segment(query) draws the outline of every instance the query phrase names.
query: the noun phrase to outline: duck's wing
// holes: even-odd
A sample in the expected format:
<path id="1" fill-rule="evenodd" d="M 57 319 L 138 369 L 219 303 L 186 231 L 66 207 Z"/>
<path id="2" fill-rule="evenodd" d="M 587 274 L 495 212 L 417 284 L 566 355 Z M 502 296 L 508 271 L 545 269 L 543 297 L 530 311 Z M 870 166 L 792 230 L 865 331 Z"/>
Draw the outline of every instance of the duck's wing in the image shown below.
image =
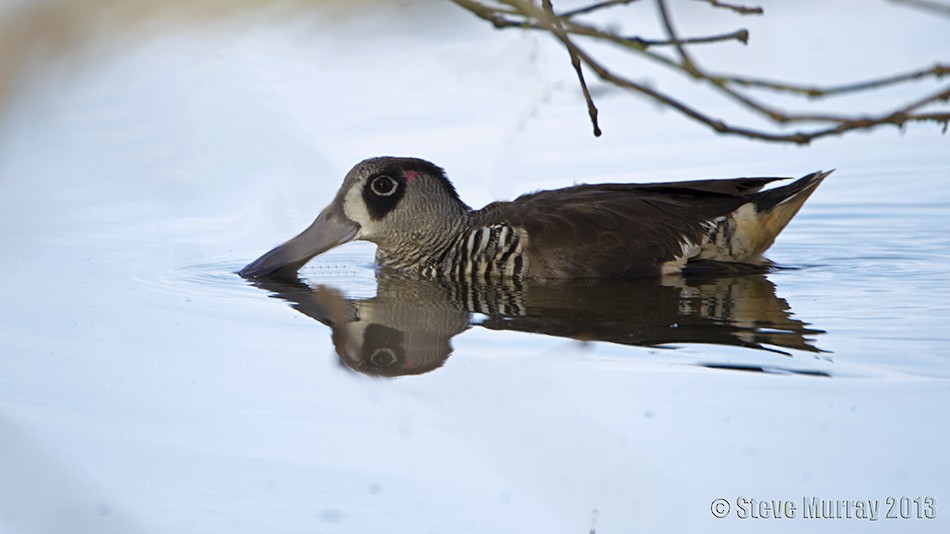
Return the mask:
<path id="1" fill-rule="evenodd" d="M 582 185 L 559 190 L 543 191 L 522 196 L 512 202 L 495 203 L 476 213 L 476 220 L 483 224 L 505 224 L 523 230 L 527 237 L 528 274 L 535 278 L 618 278 L 653 275 L 678 271 L 688 259 L 699 255 L 719 220 L 726 220 L 743 205 L 754 203 L 758 197 L 785 188 L 778 188 L 760 193 L 761 188 L 779 178 L 738 178 L 740 179 L 647 184 L 616 184 Z"/>
<path id="2" fill-rule="evenodd" d="M 747 178 L 720 179 L 714 179 L 674 182 L 664 182 L 644 184 L 615 184 L 620 186 L 627 185 L 641 190 L 661 193 L 666 192 L 675 195 L 713 196 L 717 195 L 740 196 L 756 193 L 769 184 L 777 181 L 790 179 L 790 177 L 763 177 Z M 598 187 L 596 185 L 579 187 Z"/>
<path id="3" fill-rule="evenodd" d="M 528 274 L 535 278 L 618 278 L 657 275 L 666 263 L 677 260 L 685 254 L 690 243 L 700 243 L 704 234 L 703 223 L 732 212 L 750 199 L 741 194 L 732 194 L 671 184 L 605 184 L 577 186 L 559 190 L 543 191 L 523 196 L 512 202 L 492 204 L 478 213 L 481 224 L 505 224 L 521 230 L 527 235 Z"/>

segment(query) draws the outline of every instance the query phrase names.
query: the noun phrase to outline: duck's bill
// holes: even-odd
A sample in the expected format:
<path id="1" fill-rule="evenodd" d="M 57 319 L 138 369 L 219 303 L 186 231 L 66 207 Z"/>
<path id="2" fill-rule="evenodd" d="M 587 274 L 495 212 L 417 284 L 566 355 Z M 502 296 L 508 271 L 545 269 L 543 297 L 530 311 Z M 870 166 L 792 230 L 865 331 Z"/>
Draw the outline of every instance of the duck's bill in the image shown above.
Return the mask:
<path id="1" fill-rule="evenodd" d="M 347 218 L 337 204 L 330 204 L 308 228 L 295 237 L 273 249 L 251 263 L 237 273 L 247 279 L 271 278 L 283 278 L 295 276 L 298 270 L 314 257 L 330 249 L 352 240 L 359 230 L 359 225 Z"/>

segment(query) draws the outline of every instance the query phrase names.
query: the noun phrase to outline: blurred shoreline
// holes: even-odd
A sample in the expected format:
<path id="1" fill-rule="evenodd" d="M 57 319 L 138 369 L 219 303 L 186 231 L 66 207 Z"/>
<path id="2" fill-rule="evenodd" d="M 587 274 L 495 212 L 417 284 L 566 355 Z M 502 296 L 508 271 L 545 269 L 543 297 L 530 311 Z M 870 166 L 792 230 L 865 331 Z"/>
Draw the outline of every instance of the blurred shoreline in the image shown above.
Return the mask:
<path id="1" fill-rule="evenodd" d="M 273 0 L 266 2 L 255 0 L 165 0 L 158 2 L 135 0 L 39 0 L 17 3 L 0 10 L 0 114 L 4 110 L 21 85 L 42 69 L 54 65 L 80 69 L 121 52 L 126 48 L 172 31 L 192 29 L 213 25 L 217 28 L 239 32 L 251 26 L 265 25 L 272 22 L 294 20 L 319 12 L 319 16 L 340 19 L 358 14 L 363 10 L 379 4 L 379 0 Z"/>

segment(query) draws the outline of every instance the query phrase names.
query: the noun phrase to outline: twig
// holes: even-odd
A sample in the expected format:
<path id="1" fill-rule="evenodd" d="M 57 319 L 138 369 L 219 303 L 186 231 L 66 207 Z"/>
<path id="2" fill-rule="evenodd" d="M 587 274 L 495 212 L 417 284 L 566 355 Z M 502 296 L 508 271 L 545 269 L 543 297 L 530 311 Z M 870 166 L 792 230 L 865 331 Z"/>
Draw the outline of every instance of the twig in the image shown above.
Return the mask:
<path id="1" fill-rule="evenodd" d="M 731 76 L 719 77 L 722 81 L 742 86 L 768 89 L 779 92 L 795 93 L 817 98 L 881 88 L 905 82 L 920 80 L 926 78 L 940 79 L 944 75 L 950 74 L 950 65 L 938 64 L 932 67 L 917 70 L 907 73 L 885 77 L 878 79 L 826 87 L 799 85 L 760 79 Z"/>
<path id="2" fill-rule="evenodd" d="M 500 29 L 513 28 L 528 30 L 550 31 L 549 27 L 526 18 L 522 14 L 512 10 L 504 11 L 504 14 L 493 8 L 472 0 L 450 0 Z M 650 39 L 634 36 L 624 37 L 608 33 L 570 19 L 566 14 L 559 15 L 563 30 L 570 35 L 576 35 L 611 41 L 618 44 L 629 45 L 639 49 L 662 46 L 670 46 L 674 44 L 671 40 Z M 681 41 L 685 44 L 708 44 L 735 40 L 747 45 L 749 34 L 744 28 L 733 32 L 715 35 L 685 38 Z M 521 16 L 520 20 L 512 17 Z M 639 0 L 622 0 L 626 2 Z"/>
<path id="3" fill-rule="evenodd" d="M 613 6 L 629 4 L 640 0 L 604 0 L 587 6 L 566 11 L 558 14 L 559 17 L 564 18 L 570 18 L 578 15 L 585 14 Z"/>
<path id="4" fill-rule="evenodd" d="M 657 0 L 657 7 L 660 14 L 662 24 L 669 38 L 681 59 L 683 69 L 695 77 L 701 76 L 701 74 L 693 62 L 690 56 L 683 45 L 683 41 L 679 39 L 673 27 L 672 21 L 669 15 L 665 0 Z"/>
<path id="5" fill-rule="evenodd" d="M 744 29 L 740 29 L 733 32 L 711 36 L 687 38 L 682 38 L 677 42 L 682 45 L 689 44 L 706 44 L 734 40 L 747 44 L 749 36 L 749 32 Z M 642 46 L 645 48 L 651 46 L 661 46 L 676 45 L 677 43 L 671 40 L 657 40 L 645 39 L 638 37 L 626 37 L 625 39 Z M 575 33 L 583 35 L 580 31 Z"/>
<path id="6" fill-rule="evenodd" d="M 593 101 L 588 87 L 584 78 L 577 47 L 572 43 L 556 15 L 555 14 L 551 0 L 542 0 L 542 5 L 546 15 L 549 19 L 547 22 L 551 25 L 554 34 L 564 45 L 567 49 L 570 55 L 572 65 L 577 75 L 584 96 L 586 101 L 589 115 L 592 124 L 594 137 L 599 137 L 602 133 L 597 120 L 598 111 Z"/>
<path id="7" fill-rule="evenodd" d="M 728 9 L 743 15 L 750 14 L 763 14 L 763 9 L 760 7 L 748 7 L 735 4 L 729 4 L 722 2 L 719 0 L 700 0 L 708 3 L 713 7 Z"/>

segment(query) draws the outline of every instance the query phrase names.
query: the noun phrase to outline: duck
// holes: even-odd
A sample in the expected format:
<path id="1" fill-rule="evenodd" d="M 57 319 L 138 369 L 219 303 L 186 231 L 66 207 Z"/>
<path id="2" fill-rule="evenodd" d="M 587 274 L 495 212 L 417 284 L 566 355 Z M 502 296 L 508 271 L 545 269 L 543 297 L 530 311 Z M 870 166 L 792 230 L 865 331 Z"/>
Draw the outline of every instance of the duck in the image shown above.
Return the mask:
<path id="1" fill-rule="evenodd" d="M 687 273 L 692 265 L 760 265 L 768 261 L 762 256 L 830 172 L 817 171 L 785 185 L 764 188 L 783 177 L 708 179 L 676 182 L 584 184 L 524 194 L 512 201 L 495 201 L 476 211 L 462 201 L 443 168 L 421 158 L 384 156 L 365 159 L 348 171 L 334 199 L 302 233 L 267 252 L 237 272 L 246 279 L 293 278 L 314 257 L 354 239 L 375 243 L 378 268 L 428 278 L 473 282 L 516 280 L 623 279 Z"/>

